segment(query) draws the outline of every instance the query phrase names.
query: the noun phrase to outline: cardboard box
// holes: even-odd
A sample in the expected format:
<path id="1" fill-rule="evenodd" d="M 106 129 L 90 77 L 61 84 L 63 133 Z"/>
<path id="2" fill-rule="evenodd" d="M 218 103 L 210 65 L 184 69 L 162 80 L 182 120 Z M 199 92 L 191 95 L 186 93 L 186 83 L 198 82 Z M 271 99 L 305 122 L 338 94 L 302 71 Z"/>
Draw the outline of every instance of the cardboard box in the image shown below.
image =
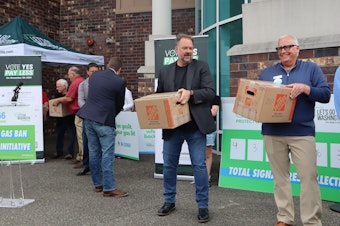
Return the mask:
<path id="1" fill-rule="evenodd" d="M 240 79 L 236 99 L 234 105 L 233 112 L 242 116 L 249 119 L 253 120 L 257 122 L 270 123 L 274 123 L 291 122 L 293 116 L 296 100 L 297 99 L 292 100 L 289 96 L 291 89 L 281 85 L 270 82 L 255 80 L 244 79 Z"/>
<path id="2" fill-rule="evenodd" d="M 61 98 L 57 98 L 49 100 L 49 116 L 52 117 L 63 117 L 72 114 L 69 109 L 67 105 L 67 103 L 63 103 L 56 105 L 58 106 L 53 106 L 53 102 L 58 99 L 60 99 Z"/>
<path id="3" fill-rule="evenodd" d="M 148 95 L 144 97 L 139 98 L 134 101 L 139 123 L 141 129 L 153 129 L 157 128 L 168 129 L 172 129 L 177 127 L 190 121 L 191 120 L 189 108 L 188 104 L 181 104 L 177 103 L 177 96 L 176 92 L 169 92 L 167 93 L 160 93 Z"/>

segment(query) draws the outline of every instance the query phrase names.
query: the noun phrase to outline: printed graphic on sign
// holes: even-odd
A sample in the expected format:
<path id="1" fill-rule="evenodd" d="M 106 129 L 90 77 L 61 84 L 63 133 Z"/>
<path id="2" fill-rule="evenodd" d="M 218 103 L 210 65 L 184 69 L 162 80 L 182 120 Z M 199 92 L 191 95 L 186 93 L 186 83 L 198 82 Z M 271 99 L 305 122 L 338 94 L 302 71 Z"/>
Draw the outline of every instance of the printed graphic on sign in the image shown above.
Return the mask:
<path id="1" fill-rule="evenodd" d="M 139 131 L 140 133 L 139 126 L 137 116 L 135 112 L 120 112 L 116 118 L 116 128 L 115 151 L 115 155 L 135 160 L 139 160 Z"/>
<path id="2" fill-rule="evenodd" d="M 0 130 L 0 160 L 30 160 L 36 158 L 35 147 L 35 135 L 34 126 L 30 125 L 23 125 L 19 127 L 17 126 L 2 126 Z"/>
<path id="3" fill-rule="evenodd" d="M 340 144 L 331 144 L 331 167 L 334 168 L 340 168 Z"/>
<path id="4" fill-rule="evenodd" d="M 263 160 L 263 155 L 264 151 L 263 142 L 262 140 L 249 139 L 248 142 L 248 148 L 247 155 L 247 159 L 251 161 L 257 161 L 262 162 Z"/>
<path id="5" fill-rule="evenodd" d="M 5 66 L 4 75 L 7 79 L 11 79 L 11 77 L 16 77 L 16 78 L 20 77 L 21 79 L 25 79 L 29 78 L 30 79 L 33 75 L 34 77 L 34 69 L 33 64 L 6 64 Z"/>
<path id="6" fill-rule="evenodd" d="M 163 39 L 155 40 L 154 46 L 155 44 L 155 66 L 156 78 L 158 78 L 158 74 L 160 69 L 164 66 L 168 65 L 177 61 L 178 57 L 178 56 L 175 49 L 176 43 L 175 37 L 173 36 L 167 39 L 161 38 Z M 193 59 L 207 61 L 207 55 L 208 57 L 207 48 L 207 44 L 208 36 L 204 35 L 199 35 L 201 36 L 193 36 L 194 44 L 193 55 Z"/>
<path id="7" fill-rule="evenodd" d="M 245 139 L 231 139 L 230 146 L 230 159 L 246 160 L 245 159 L 245 147 L 246 147 L 245 143 Z"/>
<path id="8" fill-rule="evenodd" d="M 322 143 L 318 142 L 316 143 L 317 155 L 317 166 L 328 167 L 328 163 L 327 162 L 328 158 L 327 151 L 327 143 Z"/>
<path id="9" fill-rule="evenodd" d="M 219 186 L 223 187 L 248 190 L 263 192 L 273 192 L 273 178 L 269 161 L 266 154 L 266 150 L 261 132 L 261 124 L 242 117 L 232 112 L 233 106 L 236 98 L 221 98 L 223 111 L 223 130 L 222 151 L 220 169 Z M 330 103 L 326 104 L 316 103 L 314 120 L 316 129 L 315 139 L 316 143 L 318 174 L 317 180 L 320 186 L 321 194 L 322 199 L 332 201 L 340 202 L 340 198 L 339 194 L 340 188 L 340 176 L 339 172 L 340 166 L 340 121 L 336 116 L 334 108 L 333 96 L 332 94 Z M 300 181 L 291 155 L 289 155 L 291 164 L 290 179 L 292 186 L 292 191 L 294 196 L 299 195 L 300 187 Z M 277 104 L 282 105 L 284 99 L 280 99 Z"/>
<path id="10" fill-rule="evenodd" d="M 41 68 L 41 56 L 0 56 L 0 129 L 2 133 L 0 144 L 1 159 L 12 160 L 35 160 L 44 158 L 43 152 L 44 148 L 43 139 L 43 129 L 42 118 L 43 114 L 42 105 Z"/>

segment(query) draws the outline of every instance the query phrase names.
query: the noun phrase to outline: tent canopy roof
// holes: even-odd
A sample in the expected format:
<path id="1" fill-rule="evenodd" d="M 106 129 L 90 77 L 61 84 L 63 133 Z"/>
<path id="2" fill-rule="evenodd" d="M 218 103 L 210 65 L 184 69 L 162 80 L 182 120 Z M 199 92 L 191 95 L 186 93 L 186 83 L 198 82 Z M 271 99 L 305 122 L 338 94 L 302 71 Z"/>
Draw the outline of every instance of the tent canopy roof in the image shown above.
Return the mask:
<path id="1" fill-rule="evenodd" d="M 41 55 L 42 62 L 56 63 L 61 64 L 73 64 L 86 65 L 90 63 L 96 63 L 99 65 L 104 65 L 104 57 L 102 56 L 90 55 L 81 53 L 69 48 L 50 38 L 32 26 L 25 20 L 19 16 L 17 16 L 11 21 L 0 27 L 0 56 L 27 55 Z"/>

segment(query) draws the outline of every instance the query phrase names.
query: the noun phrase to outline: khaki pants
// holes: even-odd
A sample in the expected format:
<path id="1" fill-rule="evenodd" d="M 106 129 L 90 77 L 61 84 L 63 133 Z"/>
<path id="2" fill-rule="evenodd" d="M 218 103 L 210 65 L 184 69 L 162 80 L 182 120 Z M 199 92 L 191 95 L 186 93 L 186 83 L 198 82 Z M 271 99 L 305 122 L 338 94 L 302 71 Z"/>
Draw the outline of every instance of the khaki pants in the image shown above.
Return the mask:
<path id="1" fill-rule="evenodd" d="M 83 157 L 83 143 L 82 138 L 83 122 L 82 118 L 81 118 L 76 115 L 75 117 L 75 121 L 74 121 L 76 129 L 77 140 L 78 144 L 78 152 L 76 156 L 76 160 L 78 161 L 82 161 Z"/>
<path id="2" fill-rule="evenodd" d="M 289 152 L 291 153 L 291 157 L 297 171 L 298 176 L 300 180 L 300 214 L 303 225 L 321 226 L 322 208 L 322 204 L 319 185 L 317 179 L 318 174 L 316 164 L 317 154 L 314 136 L 273 136 L 265 135 L 264 140 L 274 179 L 274 196 L 278 210 L 277 219 L 288 224 L 294 224 L 294 206 L 290 181 L 290 163 Z"/>

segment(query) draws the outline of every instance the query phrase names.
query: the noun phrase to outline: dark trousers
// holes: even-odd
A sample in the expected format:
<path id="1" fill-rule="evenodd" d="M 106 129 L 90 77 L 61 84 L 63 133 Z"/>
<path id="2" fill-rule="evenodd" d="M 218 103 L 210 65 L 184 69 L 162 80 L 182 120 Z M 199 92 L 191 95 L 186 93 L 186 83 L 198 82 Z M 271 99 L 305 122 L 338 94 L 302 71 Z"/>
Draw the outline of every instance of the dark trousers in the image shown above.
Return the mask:
<path id="1" fill-rule="evenodd" d="M 82 159 L 83 169 L 85 170 L 89 169 L 89 153 L 88 144 L 88 140 L 85 129 L 84 124 L 84 120 L 83 122 L 83 126 L 82 137 L 83 143 L 82 141 L 83 147 L 83 161 Z"/>
<path id="2" fill-rule="evenodd" d="M 66 121 L 62 120 L 61 119 L 58 123 L 57 121 L 56 134 L 56 150 L 58 155 L 63 155 L 64 140 L 65 132 L 67 135 L 67 140 L 68 144 L 67 148 L 68 154 L 74 156 L 74 151 L 76 136 L 76 129 L 73 121 L 71 124 L 71 120 Z"/>

